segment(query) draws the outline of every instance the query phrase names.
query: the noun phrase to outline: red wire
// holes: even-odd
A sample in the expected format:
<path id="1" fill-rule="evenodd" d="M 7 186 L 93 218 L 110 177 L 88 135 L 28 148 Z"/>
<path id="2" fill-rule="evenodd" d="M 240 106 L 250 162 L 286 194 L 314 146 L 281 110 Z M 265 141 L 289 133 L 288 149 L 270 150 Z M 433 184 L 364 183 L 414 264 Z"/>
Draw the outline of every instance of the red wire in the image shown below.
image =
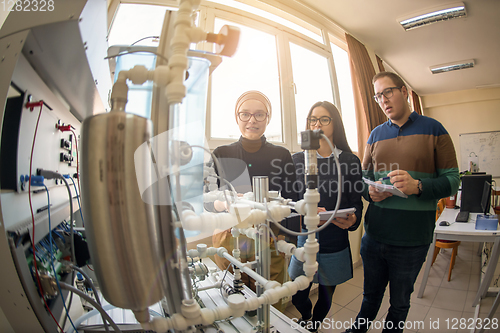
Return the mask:
<path id="1" fill-rule="evenodd" d="M 74 131 L 72 130 L 70 131 L 73 133 L 75 142 L 77 159 L 77 179 L 79 196 L 80 204 L 80 209 L 82 209 L 82 204 L 83 206 L 82 199 L 80 183 L 79 164 L 79 154 L 77 141 L 78 141 L 77 137 Z M 82 219 L 82 223 L 84 227 L 84 222 Z"/>
<path id="2" fill-rule="evenodd" d="M 40 106 L 40 111 L 38 116 L 34 134 L 33 141 L 30 158 L 29 178 L 29 182 L 28 189 L 30 210 L 32 219 L 32 230 L 33 237 L 32 241 L 33 257 L 33 261 L 37 282 L 41 295 L 41 296 L 48 311 L 57 325 L 61 332 L 65 332 L 63 330 L 54 316 L 47 303 L 45 299 L 43 289 L 40 280 L 37 267 L 36 255 L 35 240 L 35 222 L 33 210 L 32 206 L 31 193 L 31 185 L 32 165 L 33 155 L 35 142 L 40 118 L 42 111 L 42 106 Z"/>
<path id="3" fill-rule="evenodd" d="M 80 183 L 79 165 L 79 155 L 77 141 L 77 137 L 74 131 L 72 129 L 71 131 L 73 134 L 75 139 L 75 143 L 77 156 L 77 180 L 79 193 L 80 201 L 80 205 L 82 205 L 82 201 Z"/>
<path id="4" fill-rule="evenodd" d="M 87 265 L 87 266 L 91 271 L 95 271 L 89 266 L 91 265 Z"/>

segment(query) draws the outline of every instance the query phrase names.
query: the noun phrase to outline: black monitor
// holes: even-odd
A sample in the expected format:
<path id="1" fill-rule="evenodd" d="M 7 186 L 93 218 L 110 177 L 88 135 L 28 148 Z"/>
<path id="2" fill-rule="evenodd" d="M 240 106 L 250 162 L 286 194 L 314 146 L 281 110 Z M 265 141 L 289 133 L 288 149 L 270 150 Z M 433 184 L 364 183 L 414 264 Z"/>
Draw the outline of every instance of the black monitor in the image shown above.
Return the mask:
<path id="1" fill-rule="evenodd" d="M 483 214 L 487 215 L 489 213 L 490 207 L 491 185 L 489 182 L 485 181 L 482 195 L 481 203 L 481 207 L 483 211 Z"/>
<path id="2" fill-rule="evenodd" d="M 466 175 L 462 176 L 462 186 L 460 208 L 461 211 L 467 211 L 471 213 L 484 213 L 484 210 L 481 204 L 485 185 L 485 181 L 491 184 L 492 180 L 492 174 L 476 174 L 474 175 Z"/>

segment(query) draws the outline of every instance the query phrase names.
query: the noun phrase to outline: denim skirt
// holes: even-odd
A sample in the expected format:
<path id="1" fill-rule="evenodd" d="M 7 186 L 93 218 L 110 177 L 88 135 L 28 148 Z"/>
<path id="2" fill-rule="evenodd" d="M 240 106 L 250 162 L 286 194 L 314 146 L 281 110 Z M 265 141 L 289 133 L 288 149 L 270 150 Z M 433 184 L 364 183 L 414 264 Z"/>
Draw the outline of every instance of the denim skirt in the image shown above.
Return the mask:
<path id="1" fill-rule="evenodd" d="M 353 277 L 352 268 L 352 261 L 349 247 L 344 248 L 346 249 L 333 253 L 317 253 L 317 260 L 319 265 L 313 281 L 315 283 L 320 283 L 321 285 L 330 286 L 338 285 L 349 280 Z M 292 256 L 288 271 L 291 279 L 293 280 L 299 276 L 304 275 L 303 267 L 303 263 L 294 256 Z"/>

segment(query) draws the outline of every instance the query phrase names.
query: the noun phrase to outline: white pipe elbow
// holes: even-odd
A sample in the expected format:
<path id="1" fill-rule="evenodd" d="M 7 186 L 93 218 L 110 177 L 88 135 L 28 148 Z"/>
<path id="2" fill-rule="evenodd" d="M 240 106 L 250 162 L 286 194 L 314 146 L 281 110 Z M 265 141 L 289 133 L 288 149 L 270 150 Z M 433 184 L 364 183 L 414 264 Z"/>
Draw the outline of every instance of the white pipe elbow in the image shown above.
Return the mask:
<path id="1" fill-rule="evenodd" d="M 274 220 L 278 222 L 282 220 L 286 217 L 290 215 L 291 211 L 291 208 L 287 206 L 279 205 L 275 205 L 270 208 L 270 213 Z"/>
<path id="2" fill-rule="evenodd" d="M 193 27 L 187 30 L 187 31 L 190 38 L 190 42 L 192 43 L 196 43 L 201 41 L 205 41 L 207 38 L 207 32 L 206 32 L 201 28 L 197 27 Z"/>
<path id="3" fill-rule="evenodd" d="M 249 228 L 245 230 L 244 229 L 244 234 L 249 238 L 255 240 L 257 239 L 258 232 L 256 228 Z"/>
<path id="4" fill-rule="evenodd" d="M 305 205 L 306 204 L 305 200 L 301 200 L 297 202 L 296 203 L 294 208 L 300 215 L 304 215 L 306 214 Z"/>
<path id="5" fill-rule="evenodd" d="M 296 251 L 296 247 L 294 244 L 288 243 L 287 242 L 283 240 L 279 240 L 277 243 L 277 247 L 278 251 L 284 253 L 286 257 L 287 256 L 291 256 Z"/>
<path id="6" fill-rule="evenodd" d="M 306 261 L 305 260 L 305 255 L 304 248 L 302 247 L 300 248 L 296 248 L 294 252 L 293 253 L 296 259 L 302 262 Z"/>

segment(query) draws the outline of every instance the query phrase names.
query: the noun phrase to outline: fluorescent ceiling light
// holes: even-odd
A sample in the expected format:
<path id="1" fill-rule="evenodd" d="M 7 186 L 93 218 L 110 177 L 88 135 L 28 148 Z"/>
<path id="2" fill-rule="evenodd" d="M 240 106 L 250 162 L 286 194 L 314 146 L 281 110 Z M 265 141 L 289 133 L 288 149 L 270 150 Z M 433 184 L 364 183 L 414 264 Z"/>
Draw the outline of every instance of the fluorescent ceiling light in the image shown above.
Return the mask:
<path id="1" fill-rule="evenodd" d="M 436 74 L 446 72 L 474 67 L 475 62 L 472 58 L 471 60 L 467 60 L 458 62 L 444 64 L 430 67 L 431 73 Z"/>
<path id="2" fill-rule="evenodd" d="M 454 3 L 445 6 L 435 7 L 431 9 L 413 15 L 398 19 L 398 21 L 406 31 L 426 25 L 438 22 L 456 18 L 464 17 L 467 15 L 464 3 Z"/>

